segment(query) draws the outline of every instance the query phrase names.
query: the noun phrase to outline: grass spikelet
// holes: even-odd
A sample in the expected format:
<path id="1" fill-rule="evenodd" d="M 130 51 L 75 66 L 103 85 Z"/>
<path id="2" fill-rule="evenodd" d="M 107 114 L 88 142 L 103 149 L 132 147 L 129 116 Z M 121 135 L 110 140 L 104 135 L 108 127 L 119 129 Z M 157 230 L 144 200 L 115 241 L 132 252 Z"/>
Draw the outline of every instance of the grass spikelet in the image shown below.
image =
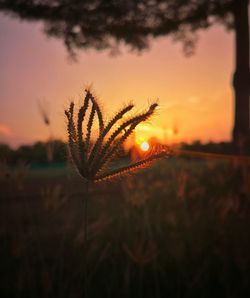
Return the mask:
<path id="1" fill-rule="evenodd" d="M 84 167 L 85 166 L 86 160 L 85 147 L 84 149 L 85 145 L 83 140 L 83 136 L 82 125 L 87 111 L 89 104 L 90 97 L 91 95 L 89 91 L 87 91 L 86 94 L 83 105 L 79 110 L 78 113 L 77 129 L 78 143 L 78 147 L 81 160 L 81 164 L 82 162 Z"/>
<path id="2" fill-rule="evenodd" d="M 68 136 L 68 141 L 69 151 L 74 164 L 79 171 L 80 166 L 79 161 L 78 155 L 79 156 L 78 146 L 78 142 L 75 126 L 73 119 L 73 113 L 74 105 L 72 102 L 70 105 L 69 111 L 65 110 L 65 114 L 68 120 L 67 128 Z"/>
<path id="3" fill-rule="evenodd" d="M 144 113 L 131 118 L 119 126 L 113 133 L 108 140 L 102 151 L 102 154 L 105 155 L 107 150 L 109 149 L 116 137 L 118 137 L 122 132 L 123 131 L 127 129 L 129 125 L 135 124 L 135 126 L 134 128 L 140 123 L 145 121 L 152 115 L 154 111 L 157 106 L 157 104 L 152 104 L 154 105 L 151 105 L 148 111 Z"/>
<path id="4" fill-rule="evenodd" d="M 146 112 L 140 114 L 132 117 L 118 125 L 117 129 L 113 129 L 116 124 L 122 119 L 124 115 L 132 109 L 133 105 L 131 104 L 122 109 L 104 126 L 103 115 L 99 105 L 95 98 L 89 90 L 85 90 L 86 94 L 82 107 L 79 109 L 77 121 L 77 132 L 76 130 L 74 120 L 74 104 L 71 102 L 69 109 L 65 111 L 68 122 L 68 140 L 69 148 L 72 160 L 81 176 L 87 181 L 102 181 L 126 174 L 147 166 L 157 159 L 169 156 L 169 152 L 165 149 L 151 155 L 146 158 L 127 166 L 121 168 L 103 171 L 104 166 L 106 168 L 111 161 L 114 155 L 132 133 L 138 124 L 149 119 L 153 114 L 158 105 L 154 102 Z M 91 149 L 90 142 L 92 129 L 95 118 L 97 118 L 99 125 L 99 134 Z M 84 130 L 83 122 L 89 108 L 90 110 L 89 117 Z M 86 133 L 86 139 L 83 138 L 83 133 Z M 109 134 L 109 138 L 105 141 L 105 137 Z"/>
<path id="5" fill-rule="evenodd" d="M 104 127 L 104 123 L 102 113 L 100 107 L 97 102 L 97 101 L 94 97 L 90 92 L 91 91 L 88 91 L 86 92 L 90 94 L 90 98 L 95 109 L 98 117 L 99 123 L 99 127 L 100 133 L 103 131 Z"/>
<path id="6" fill-rule="evenodd" d="M 94 105 L 92 105 L 91 113 L 90 113 L 88 122 L 87 127 L 86 143 L 86 149 L 87 151 L 90 144 L 91 132 L 93 124 L 95 112 L 96 112 Z"/>
<path id="7" fill-rule="evenodd" d="M 96 157 L 97 152 L 99 152 L 101 148 L 103 140 L 108 133 L 119 120 L 128 112 L 135 106 L 131 104 L 124 108 L 113 117 L 108 123 L 102 132 L 99 136 L 90 154 L 89 161 L 90 165 L 92 162 L 95 155 Z"/>
<path id="8" fill-rule="evenodd" d="M 164 151 L 162 151 L 162 152 L 154 154 L 146 158 L 127 166 L 113 170 L 106 174 L 100 175 L 96 177 L 95 181 L 98 182 L 106 180 L 109 180 L 120 176 L 126 174 L 136 171 L 137 171 L 146 167 L 152 163 L 154 161 L 165 157 L 168 156 L 168 152 Z"/>
<path id="9" fill-rule="evenodd" d="M 145 121 L 152 115 L 154 111 L 157 106 L 157 104 L 152 104 L 147 112 L 131 118 L 122 124 L 115 130 L 106 143 L 103 147 L 100 153 L 96 155 L 96 160 L 95 165 L 91 168 L 91 173 L 95 172 L 99 167 L 99 172 L 104 165 L 104 164 L 108 162 L 109 158 L 111 158 L 113 154 L 119 147 L 127 138 L 133 131 L 139 123 Z M 125 134 L 121 138 L 122 141 L 115 144 L 114 143 L 117 137 L 121 137 L 120 136 L 123 131 L 125 131 Z"/>
<path id="10" fill-rule="evenodd" d="M 126 140 L 132 133 L 137 125 L 137 123 L 133 124 L 130 127 L 123 135 L 118 141 L 117 143 L 113 145 L 107 153 L 107 154 L 103 156 L 103 158 L 100 162 L 99 168 L 101 169 L 110 158 L 112 158 L 113 154 L 117 153 L 116 152 L 119 148 Z"/>

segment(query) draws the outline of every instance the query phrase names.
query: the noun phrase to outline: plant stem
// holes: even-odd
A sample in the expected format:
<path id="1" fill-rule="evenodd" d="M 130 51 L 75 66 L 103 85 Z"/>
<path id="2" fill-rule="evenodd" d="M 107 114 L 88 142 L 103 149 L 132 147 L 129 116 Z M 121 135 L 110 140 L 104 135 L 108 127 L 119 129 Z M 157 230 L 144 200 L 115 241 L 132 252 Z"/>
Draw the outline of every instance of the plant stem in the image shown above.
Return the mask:
<path id="1" fill-rule="evenodd" d="M 89 183 L 87 180 L 86 185 L 86 190 L 84 204 L 84 215 L 83 213 L 84 219 L 84 243 L 83 241 L 84 264 L 85 268 L 84 269 L 84 297 L 87 298 L 88 296 L 87 282 L 88 268 L 87 269 L 88 262 L 87 257 L 87 253 L 88 245 L 87 247 L 88 239 L 88 209 L 89 191 Z"/>
<path id="2" fill-rule="evenodd" d="M 89 183 L 87 180 L 86 185 L 86 192 L 85 196 L 86 195 L 84 203 L 84 245 L 86 248 L 86 246 L 88 239 L 88 207 L 89 191 Z"/>

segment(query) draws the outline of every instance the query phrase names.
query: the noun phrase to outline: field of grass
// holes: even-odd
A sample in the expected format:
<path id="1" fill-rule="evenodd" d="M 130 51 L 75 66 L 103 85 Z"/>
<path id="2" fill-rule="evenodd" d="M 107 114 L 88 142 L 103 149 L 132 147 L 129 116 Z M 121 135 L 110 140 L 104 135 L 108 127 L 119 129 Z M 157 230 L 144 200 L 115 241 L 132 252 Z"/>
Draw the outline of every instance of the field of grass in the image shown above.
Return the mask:
<path id="1" fill-rule="evenodd" d="M 157 297 L 250 297 L 250 188 L 250 172 L 246 165 L 234 164 L 222 161 L 209 161 L 178 158 L 173 158 L 168 160 L 160 161 L 151 168 L 131 176 L 113 181 L 89 186 L 88 242 L 84 244 L 84 202 L 87 194 L 84 182 L 71 168 L 64 165 L 24 167 L 2 171 L 0 177 L 0 275 L 0 297 L 106 297 Z"/>

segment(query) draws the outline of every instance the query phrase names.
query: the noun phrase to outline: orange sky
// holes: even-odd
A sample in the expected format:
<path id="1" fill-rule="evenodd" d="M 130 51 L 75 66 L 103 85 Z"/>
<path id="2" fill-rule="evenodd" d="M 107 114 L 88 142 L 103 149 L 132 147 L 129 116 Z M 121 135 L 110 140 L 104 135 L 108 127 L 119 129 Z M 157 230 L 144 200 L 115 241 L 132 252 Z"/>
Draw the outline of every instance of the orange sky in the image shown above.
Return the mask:
<path id="1" fill-rule="evenodd" d="M 110 115 L 127 102 L 132 100 L 137 105 L 137 111 L 143 110 L 151 101 L 158 100 L 160 107 L 154 119 L 149 122 L 146 128 L 148 135 L 155 134 L 160 138 L 164 138 L 168 141 L 177 140 L 226 140 L 230 139 L 233 117 L 233 92 L 230 84 L 232 76 L 234 63 L 234 35 L 225 31 L 223 27 L 217 26 L 207 31 L 201 32 L 195 55 L 190 58 L 184 57 L 180 43 L 173 43 L 170 38 L 164 38 L 153 41 L 151 49 L 139 55 L 129 52 L 126 48 L 122 49 L 123 54 L 112 58 L 108 52 L 97 52 L 93 50 L 79 53 L 77 64 L 69 60 L 62 41 L 48 38 L 43 34 L 39 24 L 22 22 L 0 15 L 0 142 L 6 142 L 14 146 L 47 138 L 49 131 L 42 121 L 38 109 L 38 100 L 46 100 L 50 111 L 53 133 L 56 137 L 65 138 L 65 122 L 63 110 L 71 98 L 78 102 L 85 85 L 92 83 L 95 91 L 103 103 L 104 110 Z M 177 136 L 171 136 L 171 130 L 175 126 L 178 130 Z"/>

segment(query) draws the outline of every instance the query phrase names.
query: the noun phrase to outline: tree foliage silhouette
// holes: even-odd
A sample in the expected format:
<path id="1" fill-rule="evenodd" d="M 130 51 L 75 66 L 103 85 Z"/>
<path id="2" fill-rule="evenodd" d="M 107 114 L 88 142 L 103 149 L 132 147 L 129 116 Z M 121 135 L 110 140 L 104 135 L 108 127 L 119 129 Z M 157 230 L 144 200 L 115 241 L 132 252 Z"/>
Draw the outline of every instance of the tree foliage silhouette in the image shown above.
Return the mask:
<path id="1" fill-rule="evenodd" d="M 206 29 L 216 23 L 222 23 L 226 28 L 235 30 L 235 58 L 236 69 L 233 82 L 235 93 L 235 120 L 233 132 L 233 139 L 238 151 L 245 149 L 250 139 L 249 124 L 249 90 L 250 86 L 249 73 L 249 32 L 248 9 L 249 0 L 120 0 L 14 0 L 0 0 L 0 9 L 6 13 L 31 21 L 38 20 L 44 21 L 45 31 L 48 35 L 63 39 L 66 46 L 71 55 L 76 54 L 76 49 L 93 48 L 99 50 L 106 49 L 117 50 L 120 43 L 124 43 L 135 49 L 140 51 L 148 47 L 152 39 L 161 36 L 170 35 L 176 40 L 182 41 L 185 54 L 192 54 L 197 38 L 196 32 L 201 29 Z"/>

